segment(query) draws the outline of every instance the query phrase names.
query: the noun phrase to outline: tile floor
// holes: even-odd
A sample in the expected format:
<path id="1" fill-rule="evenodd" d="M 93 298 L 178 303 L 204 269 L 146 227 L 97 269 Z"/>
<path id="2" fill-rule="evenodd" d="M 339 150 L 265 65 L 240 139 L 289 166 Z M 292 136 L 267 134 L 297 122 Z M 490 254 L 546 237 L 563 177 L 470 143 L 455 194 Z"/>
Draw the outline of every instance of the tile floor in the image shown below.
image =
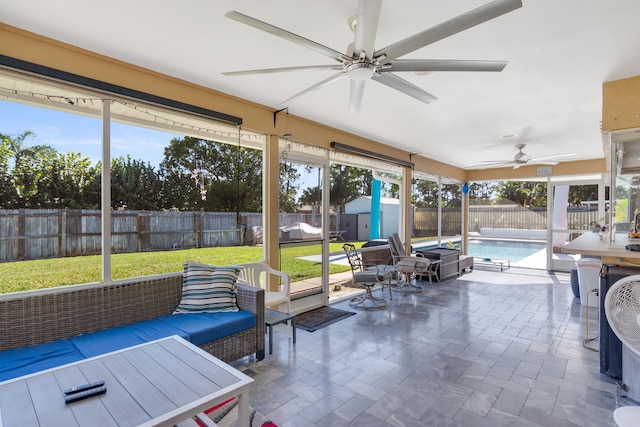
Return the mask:
<path id="1" fill-rule="evenodd" d="M 612 412 L 618 406 L 636 404 L 624 398 L 624 393 L 610 377 L 598 373 L 598 353 L 584 348 L 582 342 L 585 337 L 585 308 L 572 295 L 568 274 L 552 274 L 539 270 L 512 268 L 502 273 L 480 269 L 429 287 L 423 293 L 404 296 L 396 292 L 388 309 L 373 311 L 357 310 L 357 314 L 312 333 L 299 330 L 296 345 L 291 344 L 285 324 L 274 327 L 274 352 L 259 363 L 246 357 L 233 364 L 256 380 L 250 404 L 282 427 L 329 426 L 546 426 L 614 426 Z M 589 313 L 589 337 L 597 335 L 597 310 L 590 308 Z M 345 300 L 332 306 L 353 311 Z M 590 344 L 597 349 L 598 341 Z"/>

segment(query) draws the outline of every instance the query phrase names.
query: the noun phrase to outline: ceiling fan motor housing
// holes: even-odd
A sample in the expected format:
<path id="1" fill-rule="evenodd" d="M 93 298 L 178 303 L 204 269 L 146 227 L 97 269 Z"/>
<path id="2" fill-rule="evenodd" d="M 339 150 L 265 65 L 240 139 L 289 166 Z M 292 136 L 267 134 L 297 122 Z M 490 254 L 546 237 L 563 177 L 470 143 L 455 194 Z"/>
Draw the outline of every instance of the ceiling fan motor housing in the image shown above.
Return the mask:
<path id="1" fill-rule="evenodd" d="M 346 70 L 351 80 L 367 80 L 371 78 L 376 71 L 376 67 L 372 63 L 368 62 L 356 62 L 351 64 L 346 67 Z"/>

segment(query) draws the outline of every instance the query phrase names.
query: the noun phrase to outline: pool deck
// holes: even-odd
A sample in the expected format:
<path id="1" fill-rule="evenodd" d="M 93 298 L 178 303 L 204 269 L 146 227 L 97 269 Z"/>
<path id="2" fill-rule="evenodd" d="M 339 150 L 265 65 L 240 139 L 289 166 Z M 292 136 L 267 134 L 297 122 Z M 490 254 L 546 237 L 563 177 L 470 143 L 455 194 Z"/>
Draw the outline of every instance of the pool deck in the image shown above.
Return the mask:
<path id="1" fill-rule="evenodd" d="M 515 266 L 527 268 L 531 268 L 544 269 L 546 265 L 546 248 L 545 248 L 517 262 L 511 261 L 511 266 Z M 438 240 L 428 240 L 411 243 L 414 251 L 430 247 L 437 248 L 438 244 L 446 246 L 448 242 L 459 243 L 460 238 L 445 238 L 438 242 Z M 345 253 L 341 251 L 339 252 L 334 252 L 329 255 L 329 262 L 333 264 L 349 265 Z M 507 238 L 485 238 L 478 235 L 474 235 L 470 238 L 481 240 L 511 240 L 518 241 L 543 242 L 538 240 L 509 239 Z M 321 262 L 321 255 L 310 255 L 299 259 L 317 262 Z M 554 254 L 554 257 L 559 256 L 565 256 L 565 254 Z M 372 249 L 377 248 L 372 246 Z"/>
<path id="2" fill-rule="evenodd" d="M 510 261 L 510 267 L 514 267 L 543 270 L 546 268 L 547 256 L 546 248 L 515 262 Z M 321 278 L 313 278 L 291 284 L 293 293 L 300 292 L 321 286 Z M 349 265 L 346 256 L 343 252 L 335 252 L 329 255 L 329 262 L 334 264 L 345 265 Z M 351 271 L 332 275 L 329 280 L 330 285 L 345 280 L 351 279 Z M 437 239 L 428 241 L 414 242 L 412 245 L 414 250 L 431 246 L 436 247 L 438 243 Z M 573 256 L 566 254 L 553 253 L 554 260 L 563 260 L 570 261 L 576 259 Z M 299 258 L 305 260 L 321 262 L 321 255 L 313 255 Z M 460 239 L 442 239 L 440 243 L 445 245 L 449 241 L 458 242 Z M 486 240 L 496 240 L 494 237 Z M 497 239 L 500 240 L 511 240 L 509 239 Z M 474 239 L 480 236 L 473 236 Z"/>

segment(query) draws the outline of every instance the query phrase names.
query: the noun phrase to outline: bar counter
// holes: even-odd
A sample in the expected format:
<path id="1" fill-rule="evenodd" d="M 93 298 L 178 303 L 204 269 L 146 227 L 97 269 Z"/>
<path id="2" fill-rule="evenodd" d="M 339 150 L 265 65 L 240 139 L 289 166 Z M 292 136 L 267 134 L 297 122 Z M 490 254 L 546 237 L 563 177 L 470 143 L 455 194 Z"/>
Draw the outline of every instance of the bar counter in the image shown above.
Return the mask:
<path id="1" fill-rule="evenodd" d="M 602 257 L 603 263 L 617 264 L 621 263 L 637 265 L 640 265 L 640 252 L 627 250 L 625 246 L 631 244 L 640 244 L 640 239 L 629 239 L 627 233 L 615 233 L 615 240 L 613 244 L 609 244 L 609 236 L 605 235 L 602 239 L 599 233 L 587 232 L 573 240 L 560 249 L 562 253 Z"/>

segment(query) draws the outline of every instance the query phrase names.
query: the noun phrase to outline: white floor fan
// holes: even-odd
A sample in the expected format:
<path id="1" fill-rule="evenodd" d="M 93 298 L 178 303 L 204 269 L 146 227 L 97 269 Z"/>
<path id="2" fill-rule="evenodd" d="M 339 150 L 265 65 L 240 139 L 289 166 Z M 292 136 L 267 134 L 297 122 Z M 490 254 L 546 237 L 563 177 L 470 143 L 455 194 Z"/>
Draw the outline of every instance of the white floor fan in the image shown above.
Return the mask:
<path id="1" fill-rule="evenodd" d="M 640 360 L 640 275 L 632 275 L 619 280 L 608 291 L 605 298 L 605 313 L 611 328 L 623 345 L 623 359 L 625 359 L 624 352 L 629 350 Z M 619 427 L 639 426 L 640 422 L 640 406 L 625 406 L 614 410 L 614 420 Z M 625 363 L 623 360 L 623 380 L 628 384 L 625 378 Z M 635 383 L 632 387 L 639 387 Z"/>

